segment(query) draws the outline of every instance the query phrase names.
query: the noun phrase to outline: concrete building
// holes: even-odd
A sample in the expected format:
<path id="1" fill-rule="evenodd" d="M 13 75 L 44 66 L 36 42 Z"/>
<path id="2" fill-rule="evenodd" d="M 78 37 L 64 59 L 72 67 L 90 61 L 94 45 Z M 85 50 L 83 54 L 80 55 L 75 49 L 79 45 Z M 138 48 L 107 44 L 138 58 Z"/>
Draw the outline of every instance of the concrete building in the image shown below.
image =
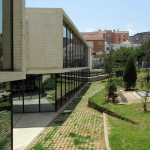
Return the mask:
<path id="1" fill-rule="evenodd" d="M 93 33 L 85 34 L 81 33 L 84 38 L 87 42 L 90 47 L 93 51 L 94 55 L 94 58 L 92 60 L 92 69 L 97 68 L 97 67 L 100 63 L 99 62 L 99 58 L 102 54 L 102 50 L 106 49 L 105 48 L 105 39 L 103 38 L 103 34 L 95 33 L 91 34 Z"/>
<path id="2" fill-rule="evenodd" d="M 109 52 L 108 51 L 109 47 L 113 46 L 113 49 L 117 50 L 118 49 L 121 47 L 128 47 L 126 48 L 131 47 L 135 47 L 133 48 L 140 46 L 140 44 L 105 44 L 105 51 Z"/>
<path id="3" fill-rule="evenodd" d="M 85 39 L 89 45 L 92 50 L 93 48 L 94 53 L 95 53 L 93 61 L 93 69 L 94 69 L 98 68 L 100 64 L 99 57 L 102 56 L 102 50 L 105 50 L 105 44 L 122 44 L 120 43 L 125 42 L 129 40 L 129 31 L 119 31 L 119 30 L 118 28 L 116 32 L 114 28 L 113 32 L 112 30 L 106 30 L 102 31 L 100 30 L 92 32 L 81 32 L 82 35 Z"/>
<path id="4" fill-rule="evenodd" d="M 136 44 L 141 43 L 145 43 L 148 39 L 149 36 L 150 38 L 150 32 L 148 31 L 149 32 L 144 32 L 138 33 L 133 36 L 130 36 L 129 39 L 131 42 L 131 43 Z M 132 41 L 133 41 L 133 42 L 132 43 Z"/>
<path id="5" fill-rule="evenodd" d="M 90 58 L 91 52 L 89 46 L 67 14 L 60 8 L 25 8 L 25 0 L 2 0 L 0 5 L 3 9 L 2 24 L 2 31 L 0 41 L 1 45 L 0 54 L 1 65 L 0 72 L 0 106 L 3 102 L 3 107 L 0 107 L 0 111 L 8 110 L 7 114 L 9 119 L 5 121 L 10 122 L 6 128 L 9 129 L 8 134 L 11 133 L 11 138 L 8 139 L 5 149 L 13 149 L 12 139 L 13 139 L 12 131 L 13 125 L 13 113 L 38 112 L 46 112 L 57 111 L 85 85 L 87 81 L 84 77 L 87 73 L 90 67 Z M 6 139 L 8 133 L 1 133 L 0 142 Z M 5 132 L 5 127 L 2 128 Z M 6 98 L 4 99 L 3 93 Z"/>
<path id="6" fill-rule="evenodd" d="M 134 36 L 129 36 L 129 41 L 132 43 L 130 44 L 134 44 L 133 40 Z"/>

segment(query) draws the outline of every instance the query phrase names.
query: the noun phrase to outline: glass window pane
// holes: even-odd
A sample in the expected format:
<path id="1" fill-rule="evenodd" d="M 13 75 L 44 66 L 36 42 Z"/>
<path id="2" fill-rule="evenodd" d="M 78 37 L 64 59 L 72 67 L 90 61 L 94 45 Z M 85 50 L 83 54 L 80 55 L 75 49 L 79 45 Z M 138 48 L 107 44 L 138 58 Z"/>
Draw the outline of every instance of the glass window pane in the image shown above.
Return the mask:
<path id="1" fill-rule="evenodd" d="M 26 80 L 24 80 L 24 112 L 39 112 L 39 97 L 40 85 L 39 85 L 41 81 L 40 82 L 41 78 L 40 80 L 40 75 L 36 74 L 38 75 L 28 75 L 26 76 Z"/>
<path id="2" fill-rule="evenodd" d="M 66 24 L 63 20 L 63 67 L 66 68 L 66 41 L 67 43 L 66 36 Z"/>
<path id="3" fill-rule="evenodd" d="M 13 107 L 13 112 L 16 113 L 23 112 L 23 81 L 13 81 L 12 84 L 12 93 Z"/>
<path id="4" fill-rule="evenodd" d="M 84 67 L 83 57 L 83 53 L 84 45 L 82 41 L 80 42 L 81 44 L 79 45 L 81 45 L 80 49 L 80 53 L 81 55 L 80 54 L 81 63 L 81 67 Z"/>
<path id="5" fill-rule="evenodd" d="M 70 40 L 70 66 L 73 67 L 73 31 L 71 29 Z"/>
<path id="6" fill-rule="evenodd" d="M 55 74 L 50 74 L 46 75 L 42 75 L 42 89 L 41 93 L 42 97 L 40 100 L 40 105 L 41 105 L 40 107 L 41 111 L 55 111 Z"/>
<path id="7" fill-rule="evenodd" d="M 70 51 L 71 53 L 70 48 L 70 29 L 68 25 L 67 27 L 67 68 L 70 68 Z"/>
<path id="8" fill-rule="evenodd" d="M 77 67 L 81 66 L 80 65 L 80 41 L 78 37 L 77 36 L 77 41 L 76 45 L 77 49 L 76 47 L 77 52 L 76 53 L 76 57 Z"/>
<path id="9" fill-rule="evenodd" d="M 70 73 L 66 73 L 66 80 L 67 78 L 66 83 L 66 100 L 67 102 L 70 98 Z"/>
<path id="10" fill-rule="evenodd" d="M 76 67 L 76 37 L 74 32 L 73 35 L 73 46 L 72 59 L 72 67 Z"/>
<path id="11" fill-rule="evenodd" d="M 62 104 L 64 105 L 66 101 L 66 74 L 64 72 L 62 75 Z"/>
<path id="12" fill-rule="evenodd" d="M 57 110 L 59 110 L 61 108 L 62 104 L 61 89 L 62 91 L 61 87 L 62 89 L 61 78 L 61 74 L 56 74 L 57 90 Z"/>

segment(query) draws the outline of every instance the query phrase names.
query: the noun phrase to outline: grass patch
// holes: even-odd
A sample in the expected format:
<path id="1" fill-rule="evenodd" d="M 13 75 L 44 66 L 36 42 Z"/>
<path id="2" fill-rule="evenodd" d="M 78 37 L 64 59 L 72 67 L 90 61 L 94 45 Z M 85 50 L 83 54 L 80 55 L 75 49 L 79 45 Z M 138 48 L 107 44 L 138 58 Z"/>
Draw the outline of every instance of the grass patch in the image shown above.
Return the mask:
<path id="1" fill-rule="evenodd" d="M 57 131 L 59 127 L 58 126 L 54 126 L 54 128 L 51 132 L 47 133 L 47 134 L 43 140 L 37 143 L 31 148 L 29 149 L 32 150 L 34 149 L 35 150 L 48 150 L 51 145 L 53 141 L 51 139 Z M 51 140 L 48 146 L 49 147 L 43 147 L 44 145 L 48 140 Z"/>
<path id="2" fill-rule="evenodd" d="M 121 105 L 110 103 L 108 101 L 105 97 L 106 88 L 104 88 L 104 89 L 90 98 L 89 101 L 94 103 L 101 107 L 102 107 L 110 111 L 114 112 L 120 116 L 126 118 L 133 121 L 133 122 L 137 122 L 137 124 L 135 124 L 128 122 L 124 120 L 118 119 L 114 117 L 110 116 L 108 118 L 109 123 L 111 127 L 111 131 L 109 136 L 109 140 L 110 148 L 113 150 L 132 150 L 130 149 L 137 150 L 149 150 L 150 146 L 149 138 L 150 138 L 150 112 L 138 111 L 139 110 L 144 110 L 143 108 L 143 104 L 141 103 L 129 105 Z M 147 103 L 147 109 L 150 109 L 150 103 Z M 143 73 L 139 74 L 138 75 L 138 76 L 142 76 Z M 107 82 L 103 82 L 103 84 L 107 85 Z M 140 82 L 140 80 L 136 82 L 139 82 L 137 85 L 137 87 Z"/>
<path id="3" fill-rule="evenodd" d="M 37 150 L 46 150 L 46 148 L 43 148 L 43 146 L 42 142 L 39 142 L 39 143 L 32 147 L 32 149 Z"/>
<path id="4" fill-rule="evenodd" d="M 74 141 L 74 145 L 78 145 L 87 143 L 87 140 L 89 142 L 94 140 L 90 138 L 92 137 L 88 135 L 89 136 L 83 136 L 76 134 L 72 132 L 70 132 L 69 135 L 69 137 L 74 138 L 73 143 Z"/>
<path id="5" fill-rule="evenodd" d="M 0 116 L 0 150 L 7 149 L 9 149 L 11 146 L 11 111 L 6 111 L 6 114 L 1 113 Z"/>
<path id="6" fill-rule="evenodd" d="M 56 132 L 58 128 L 58 126 L 55 126 L 52 132 L 47 133 L 47 134 L 44 139 L 46 141 L 50 139 L 51 139 L 51 138 Z"/>

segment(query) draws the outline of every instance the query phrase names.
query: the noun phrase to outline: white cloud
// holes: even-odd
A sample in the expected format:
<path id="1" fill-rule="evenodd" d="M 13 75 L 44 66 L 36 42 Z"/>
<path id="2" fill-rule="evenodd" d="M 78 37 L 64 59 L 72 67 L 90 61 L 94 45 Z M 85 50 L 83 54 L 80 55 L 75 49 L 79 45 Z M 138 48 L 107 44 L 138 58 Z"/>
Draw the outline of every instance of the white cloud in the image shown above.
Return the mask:
<path id="1" fill-rule="evenodd" d="M 125 26 L 128 28 L 132 28 L 133 27 L 132 23 L 129 23 Z"/>
<path id="2" fill-rule="evenodd" d="M 131 30 L 133 29 L 128 29 L 125 31 L 129 31 L 129 34 L 130 36 L 136 34 L 138 32 L 136 31 Z"/>
<path id="3" fill-rule="evenodd" d="M 87 32 L 92 32 L 96 30 L 92 27 L 88 28 L 84 31 Z"/>

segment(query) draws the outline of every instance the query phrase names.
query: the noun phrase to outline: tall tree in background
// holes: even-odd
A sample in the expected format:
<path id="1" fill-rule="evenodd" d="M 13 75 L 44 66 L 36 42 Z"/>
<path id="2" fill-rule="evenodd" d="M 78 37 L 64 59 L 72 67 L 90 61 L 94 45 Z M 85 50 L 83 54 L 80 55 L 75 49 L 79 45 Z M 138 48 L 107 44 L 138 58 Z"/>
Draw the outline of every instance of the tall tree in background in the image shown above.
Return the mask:
<path id="1" fill-rule="evenodd" d="M 129 54 L 131 55 L 129 56 L 127 61 L 126 66 L 123 73 L 123 77 L 126 90 L 130 90 L 130 87 L 134 87 L 136 83 L 137 77 L 136 66 L 134 60 L 133 54 Z"/>

